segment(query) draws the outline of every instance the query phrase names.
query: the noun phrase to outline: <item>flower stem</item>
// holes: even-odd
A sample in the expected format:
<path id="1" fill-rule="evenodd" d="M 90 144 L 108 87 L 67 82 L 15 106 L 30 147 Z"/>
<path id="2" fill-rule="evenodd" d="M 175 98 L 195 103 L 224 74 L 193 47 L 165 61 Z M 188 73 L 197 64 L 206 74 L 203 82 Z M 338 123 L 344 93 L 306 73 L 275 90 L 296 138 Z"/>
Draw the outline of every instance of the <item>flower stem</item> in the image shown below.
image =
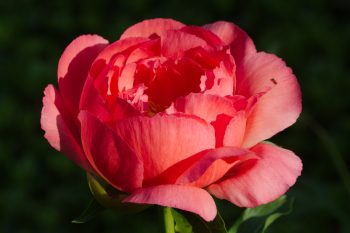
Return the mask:
<path id="1" fill-rule="evenodd" d="M 169 207 L 164 207 L 163 210 L 164 223 L 165 229 L 165 233 L 175 233 L 175 229 L 174 220 L 171 212 L 171 208 Z"/>

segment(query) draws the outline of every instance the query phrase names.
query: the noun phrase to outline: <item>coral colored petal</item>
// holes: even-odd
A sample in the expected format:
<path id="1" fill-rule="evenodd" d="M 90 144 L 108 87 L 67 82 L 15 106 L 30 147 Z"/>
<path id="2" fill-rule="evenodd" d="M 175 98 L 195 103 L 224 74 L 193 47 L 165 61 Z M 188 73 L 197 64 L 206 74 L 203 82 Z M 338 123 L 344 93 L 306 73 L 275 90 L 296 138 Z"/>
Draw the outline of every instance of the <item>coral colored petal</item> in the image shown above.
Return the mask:
<path id="1" fill-rule="evenodd" d="M 88 72 L 93 61 L 101 50 L 108 44 L 108 41 L 97 35 L 82 35 L 77 38 L 70 43 L 65 50 L 62 55 L 59 61 L 58 68 L 58 81 L 60 93 L 64 102 L 64 103 L 73 116 L 71 117 L 76 117 L 78 110 L 80 96 L 83 86 L 88 74 Z"/>
<path id="2" fill-rule="evenodd" d="M 128 39 L 119 40 L 109 45 L 104 49 L 101 52 L 96 58 L 94 62 L 95 63 L 103 61 L 107 64 L 118 54 L 123 52 L 124 51 L 129 50 L 129 53 L 136 49 L 144 43 L 148 42 L 151 40 L 144 38 L 126 38 Z"/>
<path id="3" fill-rule="evenodd" d="M 90 162 L 99 175 L 103 177 L 112 185 L 120 190 L 129 192 L 137 188 L 141 187 L 143 175 L 143 167 L 141 162 L 132 150 L 109 128 L 89 113 L 85 111 L 81 111 L 79 114 L 79 119 L 81 123 L 81 131 L 83 147 L 87 157 Z"/>
<path id="4" fill-rule="evenodd" d="M 110 119 L 111 115 L 109 111 L 106 107 L 106 103 L 105 102 L 101 97 L 93 84 L 93 80 L 91 76 L 89 76 L 86 81 L 81 95 L 79 109 L 82 110 L 86 110 L 93 114 L 93 115 L 99 119 L 104 122 L 108 121 Z"/>
<path id="5" fill-rule="evenodd" d="M 249 155 L 252 153 L 244 149 L 232 147 L 222 147 L 209 151 L 195 162 L 185 171 L 178 177 L 176 183 L 179 184 L 189 184 L 194 185 L 200 187 L 204 187 L 216 181 L 224 176 L 228 170 L 234 166 L 248 160 L 255 159 L 257 157 Z"/>
<path id="6" fill-rule="evenodd" d="M 223 21 L 219 21 L 212 24 L 204 25 L 204 28 L 210 30 L 220 38 L 226 45 L 230 45 L 231 49 L 231 53 L 234 57 L 237 64 L 246 56 L 257 52 L 254 44 L 250 37 L 240 28 L 235 24 Z"/>
<path id="7" fill-rule="evenodd" d="M 192 93 L 186 96 L 178 98 L 174 103 L 174 107 L 176 112 L 181 112 L 197 116 L 203 119 L 208 123 L 214 122 L 219 114 L 226 114 L 232 116 L 234 115 L 236 111 L 233 105 L 232 101 L 226 98 L 215 95 L 196 93 Z"/>
<path id="8" fill-rule="evenodd" d="M 123 69 L 123 70 L 120 75 L 118 82 L 118 88 L 120 92 L 122 92 L 126 90 L 132 89 L 134 84 L 134 78 L 136 67 L 136 63 L 128 63 Z"/>
<path id="9" fill-rule="evenodd" d="M 131 59 L 137 60 L 138 55 L 142 56 L 145 55 L 141 53 L 135 54 L 132 53 L 140 48 L 147 47 L 151 44 L 149 39 L 143 38 L 129 38 L 117 41 L 111 44 L 101 51 L 94 61 L 91 67 L 89 74 L 94 80 L 94 85 L 98 91 L 99 95 L 104 99 L 108 98 L 107 95 L 111 98 L 116 98 L 118 91 L 118 81 L 119 74 L 123 69 L 128 58 L 132 54 L 133 58 Z"/>
<path id="10" fill-rule="evenodd" d="M 286 192 L 296 181 L 297 177 L 301 174 L 302 166 L 301 160 L 291 151 L 266 143 L 260 143 L 251 149 L 260 159 L 251 162 L 244 163 L 239 167 L 235 167 L 228 172 L 232 174 L 221 182 L 209 186 L 208 190 L 217 197 L 221 199 L 225 199 L 241 207 L 253 207 L 273 201 Z"/>
<path id="11" fill-rule="evenodd" d="M 235 77 L 234 73 L 235 69 L 235 66 L 233 61 L 228 61 L 229 64 L 229 68 L 225 66 L 224 62 L 221 62 L 219 66 L 212 70 L 207 72 L 206 74 L 206 83 L 209 78 L 213 81 L 213 85 L 209 88 L 205 89 L 205 93 L 212 94 L 214 94 L 222 96 L 228 96 L 232 95 L 233 92 L 234 94 L 235 86 Z M 205 79 L 205 78 L 204 77 L 202 81 Z"/>
<path id="12" fill-rule="evenodd" d="M 180 57 L 184 54 L 185 51 L 198 47 L 205 48 L 209 49 L 209 44 L 204 40 L 196 36 L 182 31 L 176 30 L 171 30 L 166 32 L 162 38 L 161 43 L 161 55 L 168 58 L 175 58 L 173 59 Z"/>
<path id="13" fill-rule="evenodd" d="M 244 138 L 246 127 L 246 121 L 247 119 L 246 114 L 244 111 L 240 111 L 235 114 L 235 115 L 230 121 L 227 126 L 226 129 L 223 140 L 223 145 L 226 146 L 240 147 L 242 144 Z"/>
<path id="14" fill-rule="evenodd" d="M 207 150 L 202 151 L 175 164 L 153 179 L 144 181 L 144 186 L 151 186 L 163 184 L 175 184 L 188 185 L 200 187 L 204 187 L 214 182 L 223 177 L 230 168 L 248 160 L 255 159 L 259 159 L 249 151 L 241 148 L 227 147 L 223 147 L 215 149 Z"/>
<path id="15" fill-rule="evenodd" d="M 64 116 L 59 112 L 65 109 L 62 100 L 54 86 L 48 85 L 44 91 L 43 106 L 41 114 L 41 127 L 45 132 L 44 136 L 48 141 L 52 147 L 59 151 L 63 153 L 70 159 L 78 165 L 84 169 L 88 171 L 93 171 L 89 163 L 85 157 L 81 148 L 80 144 L 74 136 L 72 130 L 68 125 Z"/>
<path id="16" fill-rule="evenodd" d="M 121 35 L 120 39 L 124 39 L 130 37 L 149 37 L 154 34 L 161 36 L 165 31 L 170 30 L 176 30 L 181 28 L 185 26 L 185 25 L 179 22 L 172 19 L 169 19 L 157 18 L 155 19 L 145 20 L 132 26 L 125 30 L 125 32 Z"/>
<path id="17" fill-rule="evenodd" d="M 117 133 L 132 149 L 140 157 L 142 157 L 145 171 L 145 180 L 156 176 L 174 164 L 194 154 L 206 149 L 214 147 L 215 139 L 212 127 L 199 118 L 193 116 L 157 115 L 151 118 L 149 117 L 134 117 L 122 120 L 116 123 L 115 129 Z"/>
<path id="18" fill-rule="evenodd" d="M 211 221 L 216 217 L 217 211 L 215 203 L 213 199 L 207 191 L 196 187 L 175 185 L 160 185 L 158 186 L 150 187 L 137 190 L 125 199 L 124 198 L 124 202 L 136 203 L 143 204 L 155 204 L 168 207 L 176 208 L 187 211 L 197 214 L 207 221 Z"/>
<path id="19" fill-rule="evenodd" d="M 249 57 L 242 65 L 237 67 L 237 77 L 239 81 L 237 83 L 237 94 L 249 97 L 257 93 L 262 92 L 268 88 L 272 88 L 257 100 L 256 105 L 253 110 L 247 121 L 246 134 L 244 141 L 244 146 L 248 147 L 252 146 L 261 141 L 267 139 L 293 124 L 298 117 L 301 111 L 301 92 L 296 78 L 293 74 L 291 69 L 279 58 L 274 55 L 261 52 Z"/>
<path id="20" fill-rule="evenodd" d="M 197 26 L 187 26 L 180 29 L 180 30 L 189 34 L 195 35 L 196 36 L 204 40 L 210 45 L 214 47 L 220 47 L 224 45 L 224 44 L 218 36 L 209 30 L 206 30 L 205 28 Z"/>

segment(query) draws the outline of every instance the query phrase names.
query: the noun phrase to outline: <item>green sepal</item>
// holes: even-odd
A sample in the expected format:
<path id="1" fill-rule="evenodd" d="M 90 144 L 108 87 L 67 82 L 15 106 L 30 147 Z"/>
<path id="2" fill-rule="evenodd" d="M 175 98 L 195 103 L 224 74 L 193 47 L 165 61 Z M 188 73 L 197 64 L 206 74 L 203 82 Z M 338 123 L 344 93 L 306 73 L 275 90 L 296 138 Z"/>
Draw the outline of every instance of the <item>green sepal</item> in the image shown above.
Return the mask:
<path id="1" fill-rule="evenodd" d="M 94 197 L 100 204 L 106 208 L 111 208 L 119 211 L 123 213 L 135 213 L 140 212 L 144 210 L 151 205 L 145 205 L 129 203 L 124 203 L 123 200 L 129 195 L 114 188 L 106 182 L 100 178 L 93 175 L 89 173 L 87 173 L 88 184 L 91 191 Z"/>
<path id="2" fill-rule="evenodd" d="M 101 204 L 94 199 L 92 199 L 89 203 L 85 210 L 84 210 L 80 216 L 71 221 L 73 223 L 77 223 L 79 224 L 87 222 L 94 218 L 97 215 L 105 209 Z"/>
<path id="3" fill-rule="evenodd" d="M 241 217 L 236 222 L 229 230 L 228 233 L 264 233 L 269 226 L 277 219 L 282 216 L 289 214 L 292 210 L 293 203 L 293 199 L 288 198 L 284 195 L 274 201 L 264 205 L 259 206 L 255 208 L 247 208 L 243 213 Z"/>
<path id="4" fill-rule="evenodd" d="M 214 220 L 209 222 L 208 222 L 203 219 L 198 215 L 191 213 L 187 212 L 183 212 L 183 214 L 191 225 L 192 225 L 192 228 L 193 232 L 198 233 L 196 232 L 205 233 L 227 233 L 227 231 L 224 220 L 222 218 L 219 212 L 217 214 Z"/>
<path id="5" fill-rule="evenodd" d="M 174 209 L 169 207 L 164 207 L 164 217 L 165 223 L 166 233 L 170 233 L 174 232 L 179 233 L 227 233 L 224 221 L 218 212 L 217 215 L 213 221 L 208 222 L 202 219 L 199 215 L 192 213 L 184 211 Z"/>
<path id="6" fill-rule="evenodd" d="M 192 227 L 191 225 L 185 217 L 177 211 L 173 209 L 171 209 L 171 211 L 175 224 L 175 232 L 182 233 L 192 233 Z"/>

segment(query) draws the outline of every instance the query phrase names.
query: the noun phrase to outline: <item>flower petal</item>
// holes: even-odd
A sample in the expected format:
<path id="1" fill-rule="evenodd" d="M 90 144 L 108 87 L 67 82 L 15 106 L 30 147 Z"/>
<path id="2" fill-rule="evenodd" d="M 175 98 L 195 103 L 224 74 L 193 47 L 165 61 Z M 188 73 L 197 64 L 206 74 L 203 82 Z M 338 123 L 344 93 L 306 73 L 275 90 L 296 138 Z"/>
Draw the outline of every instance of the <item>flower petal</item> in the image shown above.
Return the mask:
<path id="1" fill-rule="evenodd" d="M 71 128 L 72 126 L 67 122 L 67 118 L 62 115 L 60 111 L 65 112 L 64 106 L 61 98 L 58 92 L 53 85 L 48 85 L 44 91 L 43 106 L 41 114 L 41 127 L 45 132 L 44 136 L 48 141 L 52 147 L 59 151 L 63 153 L 70 159 L 78 165 L 84 169 L 88 171 L 93 171 L 89 163 L 85 157 L 80 144 L 74 134 Z"/>
<path id="2" fill-rule="evenodd" d="M 58 81 L 60 93 L 68 111 L 72 114 L 72 117 L 77 117 L 80 96 L 83 86 L 88 74 L 88 72 L 93 61 L 101 50 L 108 44 L 108 41 L 97 35 L 82 35 L 77 38 L 70 43 L 65 50 L 62 55 L 59 61 L 58 68 Z"/>
<path id="3" fill-rule="evenodd" d="M 231 100 L 220 96 L 207 94 L 196 93 L 192 93 L 184 97 L 179 97 L 174 103 L 174 107 L 176 112 L 182 112 L 186 114 L 194 115 L 206 120 L 207 123 L 210 123 L 216 119 L 219 114 L 226 114 L 232 116 L 234 115 L 236 111 Z"/>
<path id="4" fill-rule="evenodd" d="M 235 89 L 235 65 L 233 60 L 231 56 L 231 59 L 228 59 L 224 62 L 220 62 L 220 65 L 214 69 L 206 72 L 206 76 L 203 76 L 201 86 L 202 88 L 205 81 L 205 84 L 212 83 L 212 84 L 209 89 L 207 85 L 205 85 L 205 87 L 201 89 L 203 90 L 204 88 L 205 93 L 212 94 L 214 94 L 222 96 L 229 96 L 233 94 Z"/>
<path id="5" fill-rule="evenodd" d="M 215 142 L 214 133 L 212 127 L 199 118 L 190 116 L 161 115 L 157 115 L 151 118 L 149 117 L 133 117 L 116 122 L 115 129 L 117 133 L 141 159 L 142 156 L 145 172 L 145 180 L 158 175 L 169 167 L 178 162 L 203 150 L 214 147 Z"/>
<path id="6" fill-rule="evenodd" d="M 301 95 L 299 86 L 296 78 L 293 74 L 291 69 L 279 58 L 274 55 L 260 52 L 249 57 L 242 65 L 237 67 L 237 94 L 249 97 L 270 88 L 272 88 L 259 98 L 252 112 L 247 121 L 246 133 L 244 141 L 244 146 L 249 147 L 272 136 L 293 124 L 298 117 L 301 111 Z"/>
<path id="7" fill-rule="evenodd" d="M 93 80 L 91 76 L 89 76 L 86 81 L 83 89 L 80 101 L 80 110 L 86 110 L 97 118 L 102 122 L 106 124 L 111 125 L 116 121 L 120 120 L 126 117 L 129 117 L 139 115 L 140 113 L 128 103 L 122 99 L 118 98 L 110 104 L 106 101 L 102 99 L 98 92 L 93 84 Z"/>
<path id="8" fill-rule="evenodd" d="M 238 111 L 235 115 L 230 121 L 227 126 L 224 134 L 223 141 L 223 145 L 226 146 L 240 147 L 242 144 L 244 138 L 246 127 L 246 122 L 247 118 L 246 116 L 246 112 L 242 111 Z"/>
<path id="9" fill-rule="evenodd" d="M 266 143 L 260 143 L 251 149 L 260 159 L 244 163 L 239 167 L 235 167 L 229 172 L 232 174 L 221 182 L 209 186 L 208 190 L 217 197 L 221 199 L 225 199 L 241 207 L 253 207 L 270 202 L 274 200 L 283 194 L 296 182 L 296 178 L 301 174 L 302 166 L 301 160 L 291 151 Z"/>
<path id="10" fill-rule="evenodd" d="M 113 131 L 89 113 L 85 111 L 81 111 L 79 114 L 79 119 L 81 123 L 81 134 L 83 147 L 86 154 L 87 158 L 98 174 L 119 190 L 130 192 L 131 191 L 142 186 L 143 174 L 143 168 L 142 163 L 134 152 L 129 148 L 127 144 L 120 139 Z"/>
<path id="11" fill-rule="evenodd" d="M 187 26 L 180 29 L 180 30 L 189 34 L 195 35 L 196 36 L 206 41 L 210 46 L 221 48 L 219 47 L 223 46 L 223 43 L 219 37 L 215 34 L 209 30 L 206 30 L 205 28 L 197 26 Z"/>
<path id="12" fill-rule="evenodd" d="M 199 187 L 204 187 L 214 182 L 223 177 L 230 168 L 243 162 L 252 159 L 256 159 L 255 157 L 250 155 L 251 153 L 244 149 L 232 147 L 222 147 L 215 149 L 211 150 L 206 153 L 200 158 L 199 158 L 177 178 L 176 184 L 190 184 Z M 181 170 L 180 166 L 176 167 Z"/>
<path id="13" fill-rule="evenodd" d="M 194 62 L 190 59 L 182 58 L 184 59 L 177 60 L 176 62 L 171 60 L 166 61 L 163 65 L 156 69 L 155 79 L 149 84 L 148 88 L 145 93 L 149 96 L 149 102 L 151 102 L 158 107 L 161 111 L 170 106 L 172 101 L 173 101 L 180 96 L 185 96 L 192 92 L 200 92 L 200 80 L 203 70 Z"/>
<path id="14" fill-rule="evenodd" d="M 222 147 L 219 148 L 202 151 L 175 164 L 156 177 L 150 180 L 146 180 L 143 184 L 144 186 L 152 186 L 164 184 L 174 184 L 189 185 L 199 187 L 205 187 L 215 182 L 224 176 L 230 168 L 248 160 L 259 158 L 246 149 L 230 147 Z"/>
<path id="15" fill-rule="evenodd" d="M 230 45 L 231 49 L 231 53 L 234 57 L 237 64 L 246 56 L 257 52 L 254 44 L 250 37 L 247 34 L 247 33 L 240 28 L 235 24 L 223 21 L 218 21 L 212 24 L 204 25 L 204 28 L 210 30 L 220 38 L 226 45 Z"/>
<path id="16" fill-rule="evenodd" d="M 144 38 L 127 38 L 122 40 L 118 40 L 113 43 L 112 43 L 103 49 L 98 55 L 94 61 L 94 63 L 97 63 L 104 60 L 105 64 L 109 64 L 111 60 L 113 60 L 117 54 L 121 53 L 124 51 L 128 50 L 128 54 L 136 49 L 144 43 L 148 42 L 151 40 Z M 98 66 L 100 65 L 98 64 L 94 64 Z"/>
<path id="17" fill-rule="evenodd" d="M 202 189 L 196 187 L 176 185 L 160 185 L 158 186 L 150 187 L 139 189 L 137 190 L 125 199 L 124 198 L 124 202 L 136 203 L 143 204 L 155 204 L 163 206 L 176 208 L 187 211 L 197 214 L 207 221 L 211 221 L 216 217 L 217 211 L 215 203 L 209 193 Z"/>
<path id="18" fill-rule="evenodd" d="M 124 39 L 130 37 L 149 37 L 154 34 L 161 36 L 165 31 L 170 30 L 174 30 L 179 29 L 185 26 L 185 25 L 180 22 L 176 21 L 172 19 L 157 18 L 155 19 L 145 20 L 132 26 L 125 30 L 123 34 L 121 35 L 120 39 Z"/>
<path id="19" fill-rule="evenodd" d="M 210 48 L 209 44 L 203 39 L 192 34 L 177 30 L 170 30 L 165 33 L 161 40 L 161 55 L 162 55 L 167 58 L 173 58 L 175 59 L 180 57 L 183 56 L 184 52 L 185 52 L 191 49 L 199 47 L 203 48 L 208 49 Z"/>

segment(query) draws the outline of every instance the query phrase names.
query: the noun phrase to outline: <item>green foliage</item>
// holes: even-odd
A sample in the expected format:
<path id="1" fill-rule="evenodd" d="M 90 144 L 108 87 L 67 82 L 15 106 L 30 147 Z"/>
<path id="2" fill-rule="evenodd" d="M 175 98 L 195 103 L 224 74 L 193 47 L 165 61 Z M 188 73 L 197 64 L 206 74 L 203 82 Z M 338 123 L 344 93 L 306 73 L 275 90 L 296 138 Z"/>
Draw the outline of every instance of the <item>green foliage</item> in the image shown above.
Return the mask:
<path id="1" fill-rule="evenodd" d="M 230 229 L 228 233 L 264 233 L 269 226 L 277 219 L 282 216 L 288 214 L 292 211 L 293 200 L 286 197 L 286 196 L 282 196 L 274 201 L 270 203 L 253 208 L 247 208 L 243 213 L 241 217 Z"/>

